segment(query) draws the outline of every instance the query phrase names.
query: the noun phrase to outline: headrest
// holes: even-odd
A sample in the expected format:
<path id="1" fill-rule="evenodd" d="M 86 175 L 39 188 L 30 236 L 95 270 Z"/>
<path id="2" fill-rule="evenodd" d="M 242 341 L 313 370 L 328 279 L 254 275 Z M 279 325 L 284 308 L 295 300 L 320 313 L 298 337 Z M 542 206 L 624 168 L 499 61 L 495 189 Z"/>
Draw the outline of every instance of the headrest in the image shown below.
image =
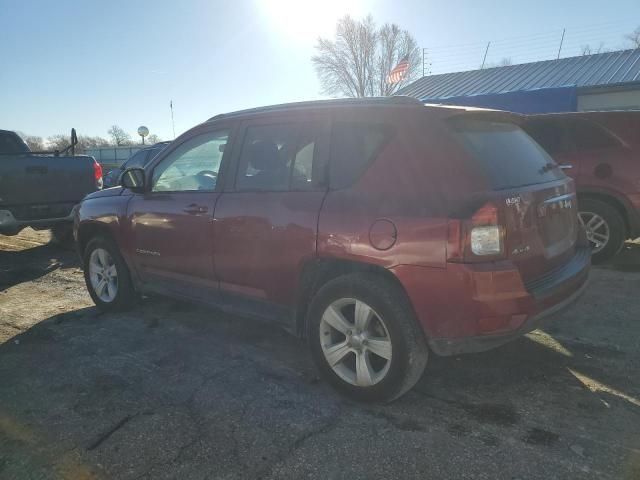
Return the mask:
<path id="1" fill-rule="evenodd" d="M 274 170 L 278 168 L 280 164 L 279 151 L 277 146 L 275 143 L 268 141 L 257 141 L 249 146 L 248 159 L 250 165 L 255 169 L 261 171 L 270 170 Z"/>

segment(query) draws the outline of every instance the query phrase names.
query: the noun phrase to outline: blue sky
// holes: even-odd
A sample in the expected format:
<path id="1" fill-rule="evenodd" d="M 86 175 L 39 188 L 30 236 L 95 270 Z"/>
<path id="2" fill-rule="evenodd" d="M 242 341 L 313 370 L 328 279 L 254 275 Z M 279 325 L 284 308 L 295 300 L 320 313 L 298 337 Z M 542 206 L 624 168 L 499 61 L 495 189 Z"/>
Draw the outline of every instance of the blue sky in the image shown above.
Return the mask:
<path id="1" fill-rule="evenodd" d="M 73 125 L 81 134 L 105 136 L 110 125 L 117 123 L 133 135 L 140 124 L 166 140 L 173 138 L 168 101 L 174 100 L 176 135 L 217 113 L 274 103 L 321 98 L 321 89 L 310 61 L 318 35 L 331 36 L 337 18 L 347 13 L 360 17 L 370 13 L 378 23 L 394 22 L 409 30 L 429 53 L 433 73 L 471 69 L 479 67 L 487 41 L 492 40 L 487 62 L 492 64 L 507 56 L 515 63 L 555 57 L 563 27 L 567 28 L 563 56 L 575 55 L 584 43 L 614 49 L 624 46 L 623 35 L 640 26 L 640 2 L 636 0 L 612 0 L 608 2 L 585 0 L 539 0 L 535 2 L 472 0 L 245 0 L 119 1 L 70 1 L 0 0 L 0 127 L 42 136 L 67 132 Z"/>

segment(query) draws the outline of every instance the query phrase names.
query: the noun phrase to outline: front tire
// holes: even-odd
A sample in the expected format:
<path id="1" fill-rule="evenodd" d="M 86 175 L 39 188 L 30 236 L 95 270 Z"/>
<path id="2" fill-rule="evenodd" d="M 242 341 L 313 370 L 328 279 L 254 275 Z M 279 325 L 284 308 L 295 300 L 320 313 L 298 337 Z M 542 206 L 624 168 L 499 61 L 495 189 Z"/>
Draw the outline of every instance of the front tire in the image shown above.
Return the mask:
<path id="1" fill-rule="evenodd" d="M 85 282 L 89 293 L 97 307 L 105 311 L 117 311 L 127 308 L 132 304 L 135 294 L 129 270 L 116 245 L 112 240 L 104 237 L 96 237 L 89 241 L 85 250 L 83 258 Z"/>
<path id="2" fill-rule="evenodd" d="M 586 198 L 579 201 L 579 216 L 580 222 L 584 227 L 589 241 L 592 247 L 592 260 L 594 264 L 601 264 L 611 259 L 622 249 L 626 236 L 626 231 L 624 219 L 615 207 L 605 202 L 590 198 Z"/>
<path id="3" fill-rule="evenodd" d="M 308 337 L 313 358 L 322 377 L 341 392 L 357 400 L 389 402 L 399 397 L 412 388 L 422 375 L 428 359 L 428 350 L 423 333 L 418 325 L 412 308 L 403 290 L 393 282 L 375 274 L 356 273 L 339 277 L 330 281 L 320 289 L 313 299 L 309 309 L 308 324 Z"/>

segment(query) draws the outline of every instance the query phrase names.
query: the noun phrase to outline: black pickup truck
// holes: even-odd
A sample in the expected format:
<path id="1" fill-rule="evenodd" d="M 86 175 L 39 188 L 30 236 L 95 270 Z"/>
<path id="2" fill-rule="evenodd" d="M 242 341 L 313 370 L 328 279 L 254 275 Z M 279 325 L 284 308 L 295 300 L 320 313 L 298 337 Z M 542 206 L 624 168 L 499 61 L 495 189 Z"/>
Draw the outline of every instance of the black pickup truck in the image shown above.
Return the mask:
<path id="1" fill-rule="evenodd" d="M 0 235 L 15 235 L 28 226 L 38 230 L 51 229 L 54 237 L 61 241 L 65 241 L 71 238 L 73 208 L 88 194 L 102 188 L 102 169 L 92 156 L 74 155 L 77 142 L 75 131 L 72 130 L 70 146 L 62 152 L 31 152 L 28 146 L 15 132 L 0 129 Z M 71 155 L 67 153 L 70 149 Z"/>

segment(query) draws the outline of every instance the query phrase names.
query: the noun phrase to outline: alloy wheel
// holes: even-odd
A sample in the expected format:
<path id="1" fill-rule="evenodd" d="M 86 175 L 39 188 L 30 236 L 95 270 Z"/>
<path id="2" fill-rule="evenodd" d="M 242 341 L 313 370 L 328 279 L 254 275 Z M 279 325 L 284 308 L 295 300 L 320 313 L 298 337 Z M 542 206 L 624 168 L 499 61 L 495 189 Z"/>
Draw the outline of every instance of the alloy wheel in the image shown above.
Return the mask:
<path id="1" fill-rule="evenodd" d="M 377 384 L 384 379 L 389 370 L 392 357 L 392 345 L 390 335 L 382 317 L 363 301 L 351 298 L 342 298 L 331 303 L 326 309 L 322 316 L 320 324 L 320 338 L 323 354 L 329 366 L 342 380 L 354 386 L 367 387 Z"/>
<path id="2" fill-rule="evenodd" d="M 578 215 L 579 221 L 585 229 L 587 238 L 591 244 L 593 253 L 597 253 L 604 249 L 609 241 L 610 237 L 610 231 L 609 226 L 605 219 L 596 213 L 592 212 L 581 211 Z"/>
<path id="3" fill-rule="evenodd" d="M 89 262 L 89 275 L 92 287 L 95 293 L 101 301 L 108 303 L 112 302 L 116 297 L 118 289 L 118 278 L 116 266 L 114 260 L 107 250 L 100 248 L 96 248 L 91 254 Z"/>

